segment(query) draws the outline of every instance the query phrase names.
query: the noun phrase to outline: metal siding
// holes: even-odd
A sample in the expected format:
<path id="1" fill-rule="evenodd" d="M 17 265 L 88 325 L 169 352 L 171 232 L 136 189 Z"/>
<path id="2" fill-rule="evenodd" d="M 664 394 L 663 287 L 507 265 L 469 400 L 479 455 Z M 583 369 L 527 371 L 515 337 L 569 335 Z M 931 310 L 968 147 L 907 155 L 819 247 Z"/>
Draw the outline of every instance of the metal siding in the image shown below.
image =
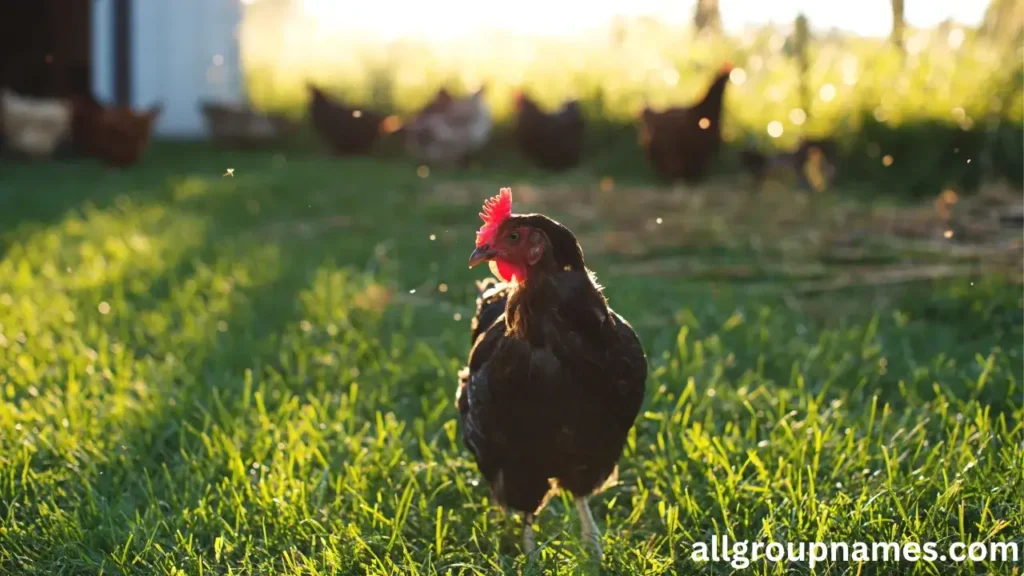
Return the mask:
<path id="1" fill-rule="evenodd" d="M 147 108 L 168 97 L 168 64 L 172 56 L 168 42 L 171 31 L 168 26 L 167 15 L 170 6 L 163 0 L 143 0 L 135 3 L 132 22 L 134 50 L 132 56 L 132 106 L 138 108 Z M 168 101 L 156 127 L 157 132 L 161 133 L 169 118 Z"/>
<path id="2" fill-rule="evenodd" d="M 132 64 L 133 47 L 135 40 L 132 33 L 134 28 L 133 19 L 133 0 L 115 0 L 113 26 L 115 47 L 114 52 L 114 90 L 116 103 L 120 106 L 130 106 L 133 101 L 133 79 L 134 72 Z"/>
<path id="3" fill-rule="evenodd" d="M 236 101 L 242 98 L 239 49 L 235 31 L 241 20 L 241 7 L 238 0 L 133 0 L 132 100 L 135 107 L 147 107 L 162 101 L 164 108 L 156 128 L 157 135 L 178 138 L 195 138 L 205 136 L 205 128 L 199 105 L 206 99 Z M 224 58 L 221 66 L 213 66 L 216 54 Z"/>
<path id="4" fill-rule="evenodd" d="M 92 90 L 97 99 L 103 102 L 112 102 L 114 98 L 114 63 L 113 0 L 94 0 L 91 24 L 92 33 L 91 37 L 92 49 Z"/>

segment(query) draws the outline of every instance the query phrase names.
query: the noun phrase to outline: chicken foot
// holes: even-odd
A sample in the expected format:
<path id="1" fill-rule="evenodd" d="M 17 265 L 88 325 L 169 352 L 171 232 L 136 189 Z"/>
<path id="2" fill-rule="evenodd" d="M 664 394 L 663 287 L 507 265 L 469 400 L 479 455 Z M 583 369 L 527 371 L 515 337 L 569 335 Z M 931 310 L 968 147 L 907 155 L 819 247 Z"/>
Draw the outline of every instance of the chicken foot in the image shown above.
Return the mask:
<path id="1" fill-rule="evenodd" d="M 528 556 L 533 555 L 536 550 L 536 542 L 532 524 L 534 520 L 534 514 L 527 514 L 524 519 L 523 536 L 523 547 L 524 553 Z"/>
<path id="2" fill-rule="evenodd" d="M 594 559 L 600 564 L 603 554 L 600 542 L 601 535 L 589 506 L 589 498 L 584 496 L 575 498 L 575 503 L 581 524 L 581 538 L 586 546 L 590 547 L 594 555 Z"/>

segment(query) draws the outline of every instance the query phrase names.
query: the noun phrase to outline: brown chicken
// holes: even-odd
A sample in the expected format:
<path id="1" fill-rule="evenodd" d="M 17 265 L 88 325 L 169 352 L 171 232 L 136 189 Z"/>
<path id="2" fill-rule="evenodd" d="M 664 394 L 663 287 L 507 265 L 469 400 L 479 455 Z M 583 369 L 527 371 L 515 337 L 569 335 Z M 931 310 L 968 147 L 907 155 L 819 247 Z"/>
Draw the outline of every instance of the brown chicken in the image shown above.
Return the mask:
<path id="1" fill-rule="evenodd" d="M 585 122 L 578 100 L 567 101 L 557 112 L 545 113 L 536 102 L 520 91 L 516 96 L 517 119 L 516 128 L 516 140 L 522 154 L 541 167 L 548 170 L 559 171 L 571 168 L 579 163 L 583 147 Z"/>
<path id="2" fill-rule="evenodd" d="M 90 95 L 75 97 L 73 101 L 73 134 L 72 141 L 75 148 L 81 154 L 97 158 L 114 167 L 123 168 L 137 164 L 141 159 L 150 142 L 154 124 L 162 112 L 162 105 L 158 104 L 144 111 L 137 111 L 125 106 L 107 107 L 99 103 Z"/>
<path id="3" fill-rule="evenodd" d="M 654 170 L 666 183 L 681 179 L 690 183 L 698 182 L 705 177 L 721 146 L 721 115 L 724 93 L 732 67 L 727 64 L 719 72 L 702 99 L 696 104 L 687 108 L 670 108 L 661 112 L 645 107 L 641 119 L 641 141 Z"/>
<path id="4" fill-rule="evenodd" d="M 329 96 L 316 86 L 308 83 L 307 88 L 310 94 L 309 117 L 315 132 L 330 148 L 333 153 L 340 156 L 369 154 L 373 148 L 379 137 L 384 116 L 372 110 L 350 107 Z"/>
<path id="5" fill-rule="evenodd" d="M 70 100 L 72 110 L 71 131 L 71 140 L 72 148 L 76 154 L 83 156 L 96 156 L 94 141 L 99 139 L 95 132 L 97 128 L 98 120 L 103 115 L 103 108 L 91 94 L 81 94 L 73 96 Z"/>
<path id="6" fill-rule="evenodd" d="M 0 118 L 6 149 L 34 158 L 43 158 L 50 157 L 69 132 L 72 117 L 71 108 L 66 101 L 55 99 L 38 99 L 22 96 L 8 89 L 0 96 L 2 112 Z"/>

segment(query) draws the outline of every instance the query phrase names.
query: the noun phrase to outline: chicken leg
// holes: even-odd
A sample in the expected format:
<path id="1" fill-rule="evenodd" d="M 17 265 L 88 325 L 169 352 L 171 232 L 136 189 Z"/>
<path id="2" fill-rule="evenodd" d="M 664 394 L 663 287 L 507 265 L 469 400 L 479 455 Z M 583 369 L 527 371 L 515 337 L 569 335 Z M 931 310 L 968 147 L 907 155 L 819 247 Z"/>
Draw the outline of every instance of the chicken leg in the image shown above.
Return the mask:
<path id="1" fill-rule="evenodd" d="M 534 520 L 533 514 L 527 514 L 524 519 L 523 536 L 523 547 L 524 553 L 528 556 L 533 555 L 536 550 L 536 543 L 532 525 Z"/>
<path id="2" fill-rule="evenodd" d="M 594 559 L 600 564 L 602 557 L 602 550 L 600 542 L 600 532 L 595 521 L 591 510 L 589 506 L 588 497 L 583 496 L 575 498 L 575 503 L 581 524 L 581 538 L 586 546 L 590 547 L 594 555 Z"/>

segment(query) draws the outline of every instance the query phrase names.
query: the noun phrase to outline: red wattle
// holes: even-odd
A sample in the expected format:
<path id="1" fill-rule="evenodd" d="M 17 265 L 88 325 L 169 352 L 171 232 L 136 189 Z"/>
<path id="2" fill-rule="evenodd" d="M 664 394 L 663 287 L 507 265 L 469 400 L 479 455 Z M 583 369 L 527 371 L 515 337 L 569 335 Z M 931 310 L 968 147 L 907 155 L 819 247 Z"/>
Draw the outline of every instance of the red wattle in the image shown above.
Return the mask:
<path id="1" fill-rule="evenodd" d="M 512 281 L 521 282 L 525 280 L 526 276 L 526 271 L 524 267 L 516 265 L 507 261 L 497 259 L 492 261 L 491 271 L 503 281 L 507 282 Z"/>

